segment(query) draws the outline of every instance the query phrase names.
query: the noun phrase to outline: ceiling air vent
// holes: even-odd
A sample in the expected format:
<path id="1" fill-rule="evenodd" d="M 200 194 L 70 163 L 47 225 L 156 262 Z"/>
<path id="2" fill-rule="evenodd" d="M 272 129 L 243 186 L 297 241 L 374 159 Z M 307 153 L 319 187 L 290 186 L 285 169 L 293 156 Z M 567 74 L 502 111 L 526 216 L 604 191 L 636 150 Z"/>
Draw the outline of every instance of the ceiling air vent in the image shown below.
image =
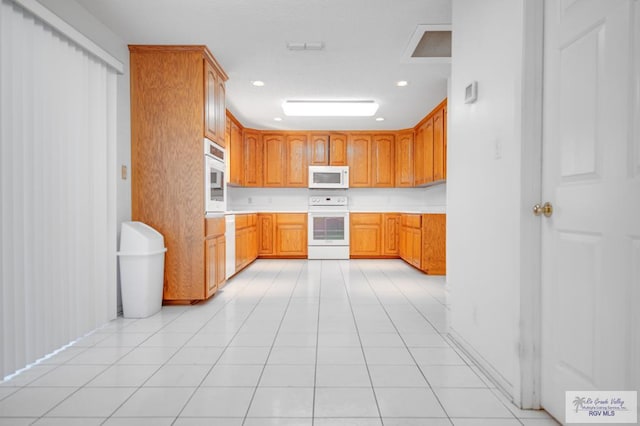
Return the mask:
<path id="1" fill-rule="evenodd" d="M 452 33 L 450 25 L 418 25 L 403 55 L 403 62 L 412 63 L 451 63 L 451 39 Z"/>

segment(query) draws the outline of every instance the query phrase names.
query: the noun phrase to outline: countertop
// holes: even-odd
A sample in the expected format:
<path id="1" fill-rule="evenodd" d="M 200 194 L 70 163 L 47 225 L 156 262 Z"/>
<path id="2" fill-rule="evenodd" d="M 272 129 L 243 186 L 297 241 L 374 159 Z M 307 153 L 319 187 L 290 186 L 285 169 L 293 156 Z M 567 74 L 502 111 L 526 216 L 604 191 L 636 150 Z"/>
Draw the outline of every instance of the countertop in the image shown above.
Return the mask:
<path id="1" fill-rule="evenodd" d="M 435 208 L 430 208 L 418 210 L 384 210 L 362 209 L 350 209 L 349 213 L 390 213 L 413 214 L 446 214 L 446 209 L 443 207 L 433 207 Z M 205 218 L 217 218 L 229 215 L 256 214 L 259 213 L 281 213 L 285 214 L 292 213 L 308 213 L 308 210 L 257 210 L 253 211 L 243 210 L 231 210 L 223 212 L 214 212 L 205 214 Z"/>

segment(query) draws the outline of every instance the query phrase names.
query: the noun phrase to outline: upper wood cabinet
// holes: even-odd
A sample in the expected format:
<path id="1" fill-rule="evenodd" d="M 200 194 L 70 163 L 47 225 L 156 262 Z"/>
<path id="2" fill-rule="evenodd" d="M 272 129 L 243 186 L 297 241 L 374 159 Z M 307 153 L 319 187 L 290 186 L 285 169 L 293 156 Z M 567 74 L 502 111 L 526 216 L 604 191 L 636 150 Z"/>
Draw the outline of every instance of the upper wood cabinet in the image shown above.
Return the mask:
<path id="1" fill-rule="evenodd" d="M 393 187 L 395 184 L 395 139 L 393 134 L 377 134 L 372 137 L 371 160 L 371 165 L 372 173 L 371 186 L 376 187 Z"/>
<path id="2" fill-rule="evenodd" d="M 417 186 L 423 185 L 433 181 L 433 117 L 430 117 L 420 125 L 417 130 L 414 146 L 414 184 Z"/>
<path id="3" fill-rule="evenodd" d="M 288 133 L 270 133 L 268 134 L 263 134 L 263 166 L 264 174 L 263 186 L 268 187 L 308 187 L 308 147 L 306 134 Z"/>
<path id="4" fill-rule="evenodd" d="M 311 134 L 309 142 L 309 165 L 316 166 L 321 166 L 329 164 L 329 134 Z"/>
<path id="5" fill-rule="evenodd" d="M 285 148 L 283 155 L 283 162 L 285 167 L 284 180 L 284 186 L 289 187 L 308 187 L 308 157 L 307 134 L 287 134 Z"/>
<path id="6" fill-rule="evenodd" d="M 263 166 L 264 162 L 263 155 L 263 148 L 262 135 L 258 131 L 246 129 L 243 132 L 244 147 L 243 156 L 244 169 L 243 170 L 243 185 L 249 187 L 261 187 L 263 184 Z"/>
<path id="7" fill-rule="evenodd" d="M 436 181 L 445 180 L 445 115 L 443 107 L 436 110 L 433 116 L 433 180 Z"/>
<path id="8" fill-rule="evenodd" d="M 228 184 L 233 185 L 240 186 L 244 184 L 244 146 L 241 127 L 234 120 L 228 117 L 226 123 L 227 131 L 225 132 L 226 136 L 226 151 L 225 155 L 227 167 L 228 179 Z"/>
<path id="9" fill-rule="evenodd" d="M 284 134 L 263 134 L 262 138 L 263 144 L 263 168 L 264 172 L 263 179 L 263 185 L 266 187 L 280 187 L 284 186 L 285 178 L 285 170 L 283 162 L 285 158 L 285 138 Z"/>
<path id="10" fill-rule="evenodd" d="M 409 130 L 398 133 L 395 144 L 395 187 L 412 187 L 414 183 L 414 158 L 413 154 L 414 142 L 414 130 Z"/>
<path id="11" fill-rule="evenodd" d="M 414 143 L 414 185 L 419 186 L 446 179 L 446 152 L 447 148 L 446 135 L 446 114 L 447 100 L 445 99 L 435 108 L 428 115 L 416 128 L 416 137 Z"/>
<path id="12" fill-rule="evenodd" d="M 371 135 L 365 134 L 350 134 L 348 139 L 347 150 L 349 169 L 350 187 L 371 187 Z"/>
<path id="13" fill-rule="evenodd" d="M 204 94 L 205 113 L 204 116 L 204 136 L 224 147 L 225 145 L 225 121 L 226 115 L 225 92 L 225 81 L 227 77 L 215 63 L 215 60 L 209 60 L 206 58 L 203 64 L 205 77 L 204 82 L 205 89 Z"/>
<path id="14" fill-rule="evenodd" d="M 311 133 L 309 141 L 309 165 L 316 166 L 330 165 L 335 166 L 347 166 L 347 135 L 338 133 L 322 134 Z"/>
<path id="15" fill-rule="evenodd" d="M 162 233 L 168 251 L 165 256 L 163 300 L 186 303 L 207 298 L 212 294 L 212 285 L 206 278 L 214 276 L 211 265 L 215 243 L 205 243 L 205 202 L 203 191 L 204 174 L 203 137 L 208 137 L 220 144 L 225 145 L 225 119 L 217 120 L 216 105 L 216 96 L 225 96 L 221 90 L 227 77 L 205 46 L 144 46 L 130 45 L 131 150 L 132 220 L 145 222 Z"/>

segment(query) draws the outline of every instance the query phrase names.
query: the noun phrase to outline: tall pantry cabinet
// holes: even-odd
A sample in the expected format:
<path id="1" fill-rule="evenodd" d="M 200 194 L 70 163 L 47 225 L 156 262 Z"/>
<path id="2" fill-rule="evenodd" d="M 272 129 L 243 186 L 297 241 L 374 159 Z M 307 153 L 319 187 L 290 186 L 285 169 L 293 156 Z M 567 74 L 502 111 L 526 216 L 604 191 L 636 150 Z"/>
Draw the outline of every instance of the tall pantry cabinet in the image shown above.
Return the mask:
<path id="1" fill-rule="evenodd" d="M 132 220 L 146 223 L 163 234 L 167 251 L 165 259 L 164 290 L 163 297 L 166 302 L 186 303 L 211 297 L 217 287 L 211 283 L 211 277 L 222 276 L 211 269 L 224 264 L 218 260 L 217 265 L 208 265 L 216 258 L 206 251 L 210 246 L 205 229 L 204 170 L 204 136 L 223 146 L 225 142 L 225 112 L 224 89 L 226 74 L 205 46 L 152 46 L 130 45 L 132 154 Z"/>

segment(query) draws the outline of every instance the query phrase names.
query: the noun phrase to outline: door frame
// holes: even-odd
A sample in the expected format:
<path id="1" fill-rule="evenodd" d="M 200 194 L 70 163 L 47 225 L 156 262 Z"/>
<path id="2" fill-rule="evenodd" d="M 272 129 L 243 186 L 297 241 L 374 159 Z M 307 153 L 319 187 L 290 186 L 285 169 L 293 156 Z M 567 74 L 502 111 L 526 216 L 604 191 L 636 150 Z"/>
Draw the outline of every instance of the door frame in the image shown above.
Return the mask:
<path id="1" fill-rule="evenodd" d="M 519 395 L 513 395 L 514 403 L 524 409 L 539 409 L 541 401 L 541 357 L 542 307 L 541 302 L 542 276 L 542 231 L 540 218 L 533 215 L 531 210 L 533 205 L 540 202 L 542 193 L 542 164 L 543 96 L 544 20 L 544 2 L 539 0 L 523 0 L 523 12 L 522 81 L 520 107 L 522 120 L 520 124 L 521 136 L 521 177 L 520 242 L 520 340 L 519 344 L 520 384 L 514 388 L 519 390 Z"/>

